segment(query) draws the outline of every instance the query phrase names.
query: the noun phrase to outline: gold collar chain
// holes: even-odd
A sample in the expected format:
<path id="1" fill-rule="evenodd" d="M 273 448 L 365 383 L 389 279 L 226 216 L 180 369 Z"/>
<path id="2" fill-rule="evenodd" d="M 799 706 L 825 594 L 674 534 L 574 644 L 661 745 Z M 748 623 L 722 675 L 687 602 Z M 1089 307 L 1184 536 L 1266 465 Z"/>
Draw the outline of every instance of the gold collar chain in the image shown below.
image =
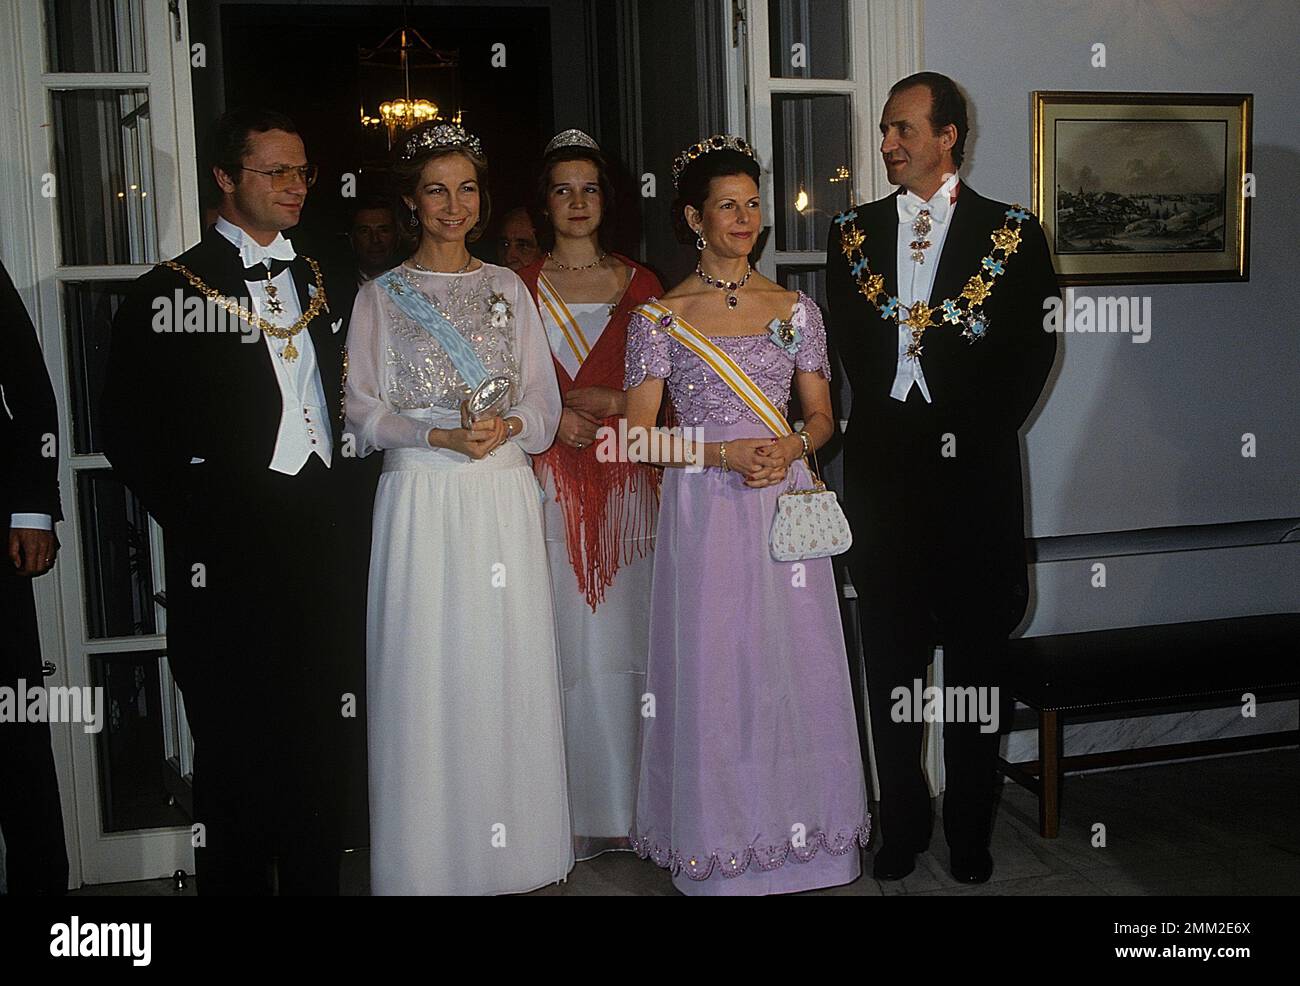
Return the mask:
<path id="1" fill-rule="evenodd" d="M 918 358 L 923 350 L 921 342 L 926 329 L 941 324 L 933 319 L 939 315 L 945 323 L 963 325 L 962 336 L 972 343 L 984 337 L 989 323 L 980 308 L 991 294 L 999 276 L 1004 273 L 1007 260 L 1018 248 L 1021 242 L 1020 226 L 1031 214 L 1015 203 L 1006 213 L 1003 225 L 989 234 L 993 244 L 989 254 L 982 258 L 979 269 L 968 280 L 957 298 L 945 300 L 933 308 L 922 299 L 909 306 L 903 305 L 897 296 L 888 296 L 883 304 L 877 299 L 885 293 L 883 275 L 872 272 L 863 249 L 866 237 L 856 226 L 857 210 L 839 214 L 833 220 L 840 228 L 841 247 L 861 294 L 869 300 L 883 318 L 911 328 L 912 342 L 907 351 L 908 358 Z"/>
<path id="2" fill-rule="evenodd" d="M 160 265 L 179 272 L 191 286 L 210 301 L 217 304 L 241 320 L 276 338 L 290 340 L 283 353 L 283 358 L 291 363 L 299 354 L 292 341 L 328 304 L 321 271 L 318 263 L 310 257 L 302 256 L 313 272 L 315 292 L 311 298 L 307 309 L 291 326 L 283 327 L 274 324 L 239 305 L 234 299 L 224 296 L 183 265 L 171 260 L 163 261 Z"/>

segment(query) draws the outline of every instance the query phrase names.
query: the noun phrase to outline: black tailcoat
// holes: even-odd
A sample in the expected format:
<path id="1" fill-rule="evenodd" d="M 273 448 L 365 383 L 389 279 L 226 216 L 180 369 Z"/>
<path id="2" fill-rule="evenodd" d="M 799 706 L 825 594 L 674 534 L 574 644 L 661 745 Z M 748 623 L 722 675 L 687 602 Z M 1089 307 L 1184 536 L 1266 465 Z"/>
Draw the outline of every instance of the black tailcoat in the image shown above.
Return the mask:
<path id="1" fill-rule="evenodd" d="M 195 821 L 208 827 L 207 844 L 199 851 L 199 890 L 246 892 L 264 889 L 262 870 L 271 855 L 279 855 L 281 891 L 334 892 L 338 868 L 328 860 L 339 846 L 346 793 L 358 791 L 346 750 L 364 741 L 364 612 L 369 509 L 360 467 L 344 446 L 342 399 L 344 345 L 354 286 L 346 272 L 323 271 L 328 310 L 320 312 L 300 334 L 311 338 L 330 421 L 333 462 L 328 469 L 314 454 L 294 477 L 270 471 L 283 402 L 265 340 L 233 331 L 159 331 L 159 309 L 172 304 L 177 290 L 183 299 L 201 296 L 180 273 L 160 265 L 140 278 L 116 315 L 105 395 L 105 451 L 117 474 L 162 524 L 166 540 L 168 650 L 195 738 Z M 221 294 L 241 300 L 247 293 L 239 252 L 217 231 L 209 228 L 200 243 L 176 260 Z M 290 264 L 302 311 L 307 312 L 314 276 L 301 255 Z M 343 715 L 347 694 L 359 700 L 354 717 Z M 205 325 L 230 327 L 232 320 L 205 319 Z"/>
<path id="2" fill-rule="evenodd" d="M 30 690 L 44 683 L 32 579 L 17 574 L 7 554 L 11 519 L 14 513 L 47 514 L 56 522 L 62 519 L 58 482 L 59 460 L 49 436 L 59 435 L 56 400 L 35 328 L 7 272 L 0 267 L 0 417 L 0 546 L 0 686 L 16 689 L 20 678 Z M 10 894 L 62 893 L 67 889 L 68 863 L 49 724 L 45 723 L 0 723 L 0 828 L 5 836 L 7 877 Z"/>

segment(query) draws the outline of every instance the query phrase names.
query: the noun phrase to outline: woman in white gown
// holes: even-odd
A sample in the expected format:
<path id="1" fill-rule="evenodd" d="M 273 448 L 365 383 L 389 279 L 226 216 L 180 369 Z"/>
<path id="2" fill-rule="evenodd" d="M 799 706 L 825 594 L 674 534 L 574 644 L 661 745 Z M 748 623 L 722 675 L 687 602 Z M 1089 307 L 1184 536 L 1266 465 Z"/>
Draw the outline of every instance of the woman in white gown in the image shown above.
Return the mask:
<path id="1" fill-rule="evenodd" d="M 636 764 L 647 653 L 655 519 L 658 512 L 659 470 L 642 464 L 599 460 L 598 429 L 616 429 L 625 409 L 624 362 L 628 321 L 633 308 L 663 291 L 653 272 L 601 245 L 613 196 L 604 158 L 591 136 L 569 129 L 552 139 L 543 158 L 537 205 L 546 219 L 539 232 L 548 252 L 518 274 L 537 300 L 551 350 L 564 407 L 554 444 L 533 462 L 547 496 L 543 509 L 560 650 L 568 772 L 576 856 L 582 860 L 608 850 L 628 850 L 636 793 Z"/>
<path id="2" fill-rule="evenodd" d="M 384 449 L 383 471 L 376 494 L 367 619 L 367 676 L 372 894 L 490 894 L 527 891 L 561 880 L 573 866 L 556 643 L 539 489 L 526 455 L 550 446 L 562 410 L 545 333 L 526 289 L 512 271 L 472 259 L 464 242 L 487 225 L 486 168 L 477 139 L 459 127 L 440 124 L 419 129 L 403 144 L 394 173 L 421 239 L 411 260 L 361 287 L 353 310 L 348 343 L 347 413 L 357 455 Z M 483 378 L 504 376 L 511 382 L 505 408 L 477 423 L 464 416 L 463 400 Z"/>

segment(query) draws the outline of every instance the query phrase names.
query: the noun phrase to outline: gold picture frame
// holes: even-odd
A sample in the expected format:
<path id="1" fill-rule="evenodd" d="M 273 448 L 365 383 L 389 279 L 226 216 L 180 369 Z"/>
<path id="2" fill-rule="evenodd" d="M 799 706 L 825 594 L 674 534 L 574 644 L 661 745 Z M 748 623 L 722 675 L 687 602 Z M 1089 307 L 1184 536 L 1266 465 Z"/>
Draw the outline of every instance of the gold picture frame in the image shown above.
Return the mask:
<path id="1" fill-rule="evenodd" d="M 1254 191 L 1251 164 L 1252 94 L 1032 91 L 1033 170 L 1032 207 L 1042 223 L 1061 284 L 1123 284 L 1249 280 L 1250 201 Z"/>

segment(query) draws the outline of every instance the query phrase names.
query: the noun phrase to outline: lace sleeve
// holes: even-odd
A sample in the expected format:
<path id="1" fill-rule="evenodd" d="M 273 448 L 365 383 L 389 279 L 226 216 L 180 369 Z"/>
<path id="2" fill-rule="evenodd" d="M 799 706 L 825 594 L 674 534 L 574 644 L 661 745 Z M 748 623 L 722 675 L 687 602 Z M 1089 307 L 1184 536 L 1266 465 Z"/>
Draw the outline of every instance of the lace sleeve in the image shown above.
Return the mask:
<path id="1" fill-rule="evenodd" d="M 796 368 L 801 371 L 820 373 L 828 382 L 832 376 L 828 355 L 826 333 L 822 314 L 818 305 L 801 292 L 795 315 L 796 327 L 800 330 L 801 338 L 796 359 Z"/>
<path id="2" fill-rule="evenodd" d="M 646 377 L 667 378 L 672 373 L 671 352 L 671 337 L 655 323 L 640 313 L 634 313 L 629 320 L 625 361 L 625 391 L 642 383 Z"/>
<path id="3" fill-rule="evenodd" d="M 373 280 L 358 291 L 349 325 L 347 341 L 349 364 L 346 392 L 346 430 L 355 435 L 356 453 L 360 458 L 377 449 L 408 447 L 428 447 L 429 423 L 401 415 L 390 403 L 385 377 L 386 338 L 385 321 L 379 285 Z"/>

